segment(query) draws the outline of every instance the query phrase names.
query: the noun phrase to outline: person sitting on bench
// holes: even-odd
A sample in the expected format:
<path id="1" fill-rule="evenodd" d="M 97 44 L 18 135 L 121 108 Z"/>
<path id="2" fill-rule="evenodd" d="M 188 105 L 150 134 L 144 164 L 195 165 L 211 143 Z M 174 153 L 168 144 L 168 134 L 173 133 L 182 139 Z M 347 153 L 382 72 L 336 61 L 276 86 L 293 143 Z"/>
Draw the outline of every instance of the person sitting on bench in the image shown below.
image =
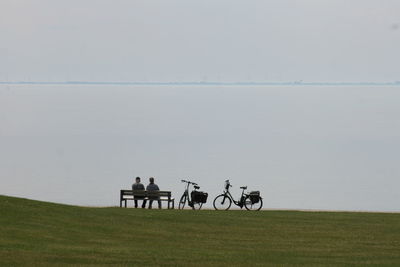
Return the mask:
<path id="1" fill-rule="evenodd" d="M 154 178 L 152 177 L 150 177 L 149 180 L 150 183 L 149 184 L 146 188 L 146 190 L 150 192 L 153 191 L 159 191 L 159 189 L 158 185 L 154 183 Z M 152 204 L 154 200 L 158 200 L 158 206 L 160 210 L 161 208 L 161 199 L 160 201 L 159 197 L 151 197 L 150 195 L 149 200 L 149 209 L 152 209 Z"/>
<path id="2" fill-rule="evenodd" d="M 132 190 L 143 190 L 144 192 L 145 188 L 144 186 L 141 182 L 141 178 L 140 177 L 136 177 L 136 181 L 133 185 L 132 183 Z M 134 196 L 134 204 L 136 209 L 138 206 L 138 201 L 139 199 L 143 199 L 142 206 L 142 208 L 145 208 L 146 204 L 146 200 L 141 196 Z"/>

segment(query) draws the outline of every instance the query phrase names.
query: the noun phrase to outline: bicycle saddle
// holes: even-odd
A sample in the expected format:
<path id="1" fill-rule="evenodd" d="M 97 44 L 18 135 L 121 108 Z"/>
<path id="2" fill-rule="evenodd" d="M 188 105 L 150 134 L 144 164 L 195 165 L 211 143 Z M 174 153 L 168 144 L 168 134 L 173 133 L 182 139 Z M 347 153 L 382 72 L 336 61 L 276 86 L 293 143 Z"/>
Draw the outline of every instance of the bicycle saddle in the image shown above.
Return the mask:
<path id="1" fill-rule="evenodd" d="M 247 186 L 241 186 L 243 187 L 239 187 L 242 189 L 247 189 Z"/>
<path id="2" fill-rule="evenodd" d="M 200 187 L 195 185 L 194 188 L 196 189 L 200 189 Z"/>

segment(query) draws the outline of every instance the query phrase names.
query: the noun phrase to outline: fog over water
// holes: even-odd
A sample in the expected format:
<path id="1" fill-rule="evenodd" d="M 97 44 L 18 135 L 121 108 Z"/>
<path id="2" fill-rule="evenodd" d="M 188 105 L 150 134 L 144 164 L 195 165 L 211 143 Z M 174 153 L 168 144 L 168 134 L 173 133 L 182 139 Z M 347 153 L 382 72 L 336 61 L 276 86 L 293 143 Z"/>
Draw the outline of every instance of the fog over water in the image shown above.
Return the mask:
<path id="1" fill-rule="evenodd" d="M 109 206 L 119 205 L 119 189 L 129 188 L 135 176 L 146 178 L 153 176 L 162 190 L 171 190 L 176 199 L 184 192 L 180 179 L 191 179 L 199 183 L 203 190 L 209 192 L 209 206 L 214 197 L 223 190 L 224 179 L 229 178 L 233 184 L 232 193 L 236 198 L 240 192 L 239 186 L 248 185 L 250 190 L 260 190 L 265 200 L 264 208 L 359 210 L 399 211 L 400 162 L 400 91 L 398 87 L 386 87 L 252 86 L 124 86 L 40 85 L 0 85 L 0 194 L 10 195 L 57 202 L 82 205 Z"/>

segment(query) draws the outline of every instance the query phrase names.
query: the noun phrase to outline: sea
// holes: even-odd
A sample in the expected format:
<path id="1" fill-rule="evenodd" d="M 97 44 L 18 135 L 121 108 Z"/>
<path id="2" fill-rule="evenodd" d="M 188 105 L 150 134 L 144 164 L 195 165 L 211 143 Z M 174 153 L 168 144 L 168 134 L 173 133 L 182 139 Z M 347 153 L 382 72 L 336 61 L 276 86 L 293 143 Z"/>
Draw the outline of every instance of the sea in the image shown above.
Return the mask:
<path id="1" fill-rule="evenodd" d="M 339 210 L 400 212 L 400 87 L 395 85 L 347 85 L 299 84 L 295 85 L 221 84 L 78 84 L 0 84 L 0 194 L 75 205 L 92 206 L 119 206 L 119 189 L 129 189 L 135 177 L 141 177 L 145 185 L 152 176 L 162 190 L 172 191 L 176 203 L 184 191 L 183 179 L 198 183 L 201 191 L 209 193 L 205 208 L 212 208 L 212 200 L 224 190 L 224 182 L 229 179 L 233 186 L 230 190 L 235 199 L 240 197 L 240 186 L 248 186 L 248 191 L 259 190 L 263 198 L 265 209 Z"/>

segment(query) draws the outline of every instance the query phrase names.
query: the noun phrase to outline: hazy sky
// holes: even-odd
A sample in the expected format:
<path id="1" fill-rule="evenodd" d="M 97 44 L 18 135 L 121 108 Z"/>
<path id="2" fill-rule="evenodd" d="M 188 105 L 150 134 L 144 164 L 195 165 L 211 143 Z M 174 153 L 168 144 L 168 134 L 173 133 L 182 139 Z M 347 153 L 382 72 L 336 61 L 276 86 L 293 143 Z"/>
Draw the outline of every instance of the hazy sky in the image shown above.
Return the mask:
<path id="1" fill-rule="evenodd" d="M 239 186 L 248 185 L 250 190 L 260 190 L 265 199 L 265 208 L 334 209 L 399 211 L 400 185 L 400 87 L 333 87 L 303 86 L 283 87 L 141 86 L 13 85 L 1 84 L 0 89 L 0 194 L 82 205 L 118 205 L 119 189 L 130 187 L 134 176 L 146 178 L 153 175 L 162 189 L 171 190 L 177 199 L 184 189 L 179 179 L 194 179 L 210 194 L 209 205 L 218 193 L 222 192 L 224 179 L 231 178 L 234 196 L 239 195 Z M 0 81 L 290 81 L 367 82 L 400 81 L 400 1 L 285 0 L 267 1 L 204 0 L 200 1 L 183 0 L 107 1 L 1 0 L 0 5 Z"/>
<path id="2" fill-rule="evenodd" d="M 64 1 L 42 0 L 1 0 L 0 5 L 0 81 L 74 81 L 79 80 L 102 81 L 293 81 L 390 81 L 399 80 L 400 58 L 400 2 L 396 0 L 275 0 L 271 1 L 259 0 L 247 1 L 225 0 L 152 0 L 138 1 L 106 0 Z"/>

